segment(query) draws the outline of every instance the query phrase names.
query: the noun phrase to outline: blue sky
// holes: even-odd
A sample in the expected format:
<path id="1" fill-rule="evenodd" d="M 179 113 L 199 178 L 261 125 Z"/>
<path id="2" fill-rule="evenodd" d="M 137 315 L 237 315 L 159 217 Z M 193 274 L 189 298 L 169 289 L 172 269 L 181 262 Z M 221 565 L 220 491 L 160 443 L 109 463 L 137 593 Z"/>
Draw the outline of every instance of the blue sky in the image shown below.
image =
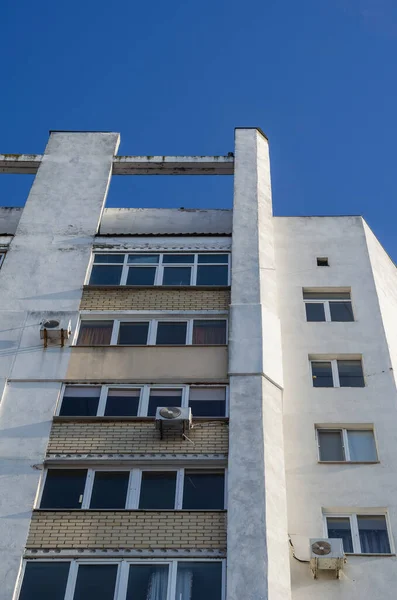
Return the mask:
<path id="1" fill-rule="evenodd" d="M 260 126 L 270 138 L 275 215 L 333 214 L 363 214 L 388 251 L 397 260 L 395 149 L 397 122 L 397 3 L 393 0 L 218 0 L 187 0 L 111 3 L 102 1 L 33 2 L 4 0 L 0 28 L 0 49 L 2 58 L 0 108 L 0 153 L 43 153 L 49 129 L 113 130 L 121 133 L 120 154 L 225 154 L 233 149 L 234 126 Z M 231 207 L 232 178 L 113 177 L 109 198 L 110 206 L 207 207 Z M 0 176 L 0 206 L 23 205 L 33 178 L 28 176 Z"/>

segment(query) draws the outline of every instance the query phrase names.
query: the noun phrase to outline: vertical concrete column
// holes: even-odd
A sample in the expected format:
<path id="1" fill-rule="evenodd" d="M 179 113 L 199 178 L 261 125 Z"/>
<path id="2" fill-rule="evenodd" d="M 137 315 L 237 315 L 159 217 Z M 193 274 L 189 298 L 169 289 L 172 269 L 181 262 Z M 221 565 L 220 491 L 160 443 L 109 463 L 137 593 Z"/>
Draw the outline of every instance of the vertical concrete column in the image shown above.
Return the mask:
<path id="1" fill-rule="evenodd" d="M 76 323 L 84 280 L 88 265 L 93 242 L 102 214 L 111 175 L 113 158 L 119 143 L 119 135 L 114 133 L 80 133 L 58 132 L 51 135 L 16 232 L 1 271 L 0 302 L 0 378 L 1 389 L 0 417 L 0 600 L 11 600 L 29 529 L 31 514 L 47 445 L 53 415 L 61 384 L 57 381 L 65 378 L 70 355 L 69 348 L 50 347 L 45 350 L 39 336 L 40 321 L 49 316 L 58 316 Z"/>
<path id="2" fill-rule="evenodd" d="M 235 139 L 235 162 L 233 214 L 231 320 L 229 344 L 230 406 L 230 440 L 228 486 L 228 543 L 227 600 L 287 600 L 291 597 L 290 580 L 282 416 L 282 370 L 281 337 L 277 303 L 269 153 L 268 141 L 258 129 L 237 129 Z"/>

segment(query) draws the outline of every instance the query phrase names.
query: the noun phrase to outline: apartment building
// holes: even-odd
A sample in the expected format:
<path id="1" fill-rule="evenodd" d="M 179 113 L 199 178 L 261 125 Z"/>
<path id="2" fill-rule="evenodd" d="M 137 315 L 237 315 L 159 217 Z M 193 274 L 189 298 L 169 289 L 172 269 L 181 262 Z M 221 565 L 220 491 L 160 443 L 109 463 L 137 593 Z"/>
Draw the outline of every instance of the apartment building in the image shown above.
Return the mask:
<path id="1" fill-rule="evenodd" d="M 397 513 L 397 399 L 395 373 L 397 354 L 397 282 L 395 266 L 361 217 L 273 217 L 268 140 L 259 129 L 236 129 L 234 152 L 226 156 L 158 157 L 118 156 L 119 134 L 95 132 L 52 132 L 43 155 L 0 155 L 0 173 L 35 173 L 35 178 L 24 209 L 0 208 L 0 582 L 0 600 L 315 600 L 395 597 Z M 111 176 L 213 175 L 234 177 L 233 210 L 104 209 Z"/>

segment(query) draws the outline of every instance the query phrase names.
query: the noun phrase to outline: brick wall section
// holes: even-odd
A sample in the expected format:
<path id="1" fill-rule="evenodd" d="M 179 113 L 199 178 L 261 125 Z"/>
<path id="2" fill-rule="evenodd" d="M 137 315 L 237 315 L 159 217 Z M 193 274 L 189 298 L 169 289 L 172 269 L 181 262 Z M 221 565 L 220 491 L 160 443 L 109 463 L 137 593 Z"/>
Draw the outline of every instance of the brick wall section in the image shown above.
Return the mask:
<path id="1" fill-rule="evenodd" d="M 168 435 L 162 440 L 153 420 L 145 421 L 100 421 L 99 419 L 81 422 L 73 421 L 57 421 L 53 423 L 47 450 L 47 454 L 144 454 L 160 453 L 195 454 L 205 453 L 228 454 L 228 426 L 227 421 L 199 421 L 187 434 L 194 444 L 182 439 L 181 435 Z"/>
<path id="2" fill-rule="evenodd" d="M 133 288 L 121 286 L 116 288 L 84 288 L 80 310 L 110 311 L 125 310 L 228 310 L 230 303 L 230 289 L 216 289 L 186 288 L 180 289 L 159 287 L 141 288 Z"/>
<path id="3" fill-rule="evenodd" d="M 27 549 L 113 549 L 117 548 L 144 549 L 208 549 L 226 550 L 226 511 L 213 512 L 207 511 L 95 511 L 34 511 L 27 542 Z"/>

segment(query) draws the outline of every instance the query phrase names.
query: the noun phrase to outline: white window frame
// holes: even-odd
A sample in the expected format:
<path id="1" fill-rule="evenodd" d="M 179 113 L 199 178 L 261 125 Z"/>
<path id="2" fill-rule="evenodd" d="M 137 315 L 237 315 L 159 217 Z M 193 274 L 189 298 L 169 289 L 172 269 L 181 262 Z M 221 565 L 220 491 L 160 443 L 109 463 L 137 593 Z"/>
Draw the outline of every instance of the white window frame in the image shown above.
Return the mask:
<path id="1" fill-rule="evenodd" d="M 149 559 L 126 559 L 114 558 L 98 559 L 54 558 L 45 557 L 47 558 L 24 559 L 22 563 L 13 596 L 13 600 L 18 600 L 22 586 L 27 562 L 66 562 L 70 564 L 65 593 L 63 600 L 73 600 L 77 578 L 79 565 L 107 565 L 116 564 L 118 567 L 115 585 L 115 591 L 114 600 L 125 600 L 126 598 L 130 565 L 168 565 L 169 569 L 168 574 L 167 600 L 176 600 L 176 588 L 178 563 L 201 562 L 216 563 L 221 563 L 222 579 L 221 600 L 225 600 L 226 596 L 226 559 L 219 558 L 219 559 L 204 557 L 170 559 L 166 560 L 157 558 Z"/>
<path id="2" fill-rule="evenodd" d="M 223 466 L 200 466 L 196 467 L 192 465 L 184 467 L 178 467 L 170 465 L 160 466 L 147 466 L 136 468 L 130 468 L 119 466 L 110 466 L 103 465 L 90 468 L 90 467 L 82 465 L 56 465 L 48 467 L 43 471 L 41 476 L 34 506 L 35 509 L 46 510 L 52 511 L 49 509 L 40 509 L 40 506 L 48 472 L 50 470 L 62 470 L 79 469 L 88 471 L 83 492 L 79 508 L 73 510 L 101 510 L 99 509 L 90 509 L 90 505 L 95 477 L 95 472 L 124 472 L 129 473 L 128 489 L 127 490 L 125 508 L 115 510 L 140 510 L 144 511 L 147 509 L 139 509 L 139 504 L 142 480 L 142 473 L 150 471 L 161 472 L 176 472 L 176 483 L 174 505 L 173 510 L 183 511 L 183 495 L 185 470 L 202 472 L 203 471 L 214 472 L 218 473 L 222 471 L 224 476 L 224 509 L 208 509 L 209 513 L 213 510 L 226 510 L 227 506 L 227 469 Z"/>
<path id="3" fill-rule="evenodd" d="M 313 383 L 313 375 L 312 364 L 317 362 L 324 363 L 326 362 L 331 363 L 331 367 L 333 383 L 333 386 L 328 387 L 338 388 L 342 387 L 347 388 L 350 386 L 341 386 L 340 381 L 338 367 L 338 361 L 360 361 L 361 363 L 362 370 L 364 382 L 364 386 L 359 387 L 365 387 L 365 379 L 363 361 L 362 357 L 358 358 L 357 357 L 353 358 L 310 358 L 310 372 L 312 383 L 312 387 L 315 387 Z M 320 387 L 317 389 L 328 389 L 325 387 Z"/>
<path id="4" fill-rule="evenodd" d="M 126 253 L 108 251 L 97 251 L 92 253 L 86 279 L 85 285 L 90 285 L 89 283 L 96 255 L 119 254 L 124 256 L 123 262 L 117 263 L 97 263 L 97 265 L 101 264 L 105 266 L 122 266 L 122 271 L 119 286 L 126 286 L 129 267 L 150 267 L 156 269 L 153 286 L 148 287 L 163 286 L 163 281 L 164 269 L 168 267 L 187 267 L 191 268 L 190 284 L 186 286 L 204 287 L 227 287 L 231 285 L 231 255 L 230 251 L 224 251 L 214 252 L 209 251 L 191 252 L 187 251 L 169 252 L 159 252 L 155 250 L 137 251 L 131 251 Z M 227 266 L 228 270 L 228 275 L 227 284 L 222 284 L 211 286 L 197 286 L 197 280 L 198 266 Z M 159 263 L 129 263 L 128 260 L 129 255 L 159 255 Z M 175 255 L 189 255 L 194 257 L 192 263 L 164 263 L 163 257 L 170 254 Z M 198 255 L 212 255 L 215 257 L 218 255 L 228 255 L 228 262 L 222 263 L 216 262 L 198 263 Z M 131 287 L 147 287 L 137 285 Z M 175 286 L 170 286 L 164 285 L 164 287 L 177 287 Z M 180 288 L 185 286 L 176 286 Z"/>
<path id="5" fill-rule="evenodd" d="M 316 437 L 318 457 L 318 461 L 322 463 L 343 463 L 361 464 L 359 463 L 368 464 L 374 464 L 379 462 L 379 458 L 376 438 L 373 426 L 370 426 L 357 424 L 355 425 L 340 427 L 334 425 L 326 426 L 327 425 L 316 426 Z M 371 432 L 373 436 L 377 460 L 371 461 L 351 461 L 348 434 L 351 431 L 367 431 Z M 346 460 L 340 461 L 329 461 L 321 459 L 320 446 L 320 440 L 319 433 L 320 431 L 331 432 L 341 432 L 341 440 L 343 452 Z"/>
<path id="6" fill-rule="evenodd" d="M 350 528 L 352 539 L 353 553 L 345 553 L 348 554 L 359 554 L 365 556 L 370 556 L 374 554 L 378 556 L 389 556 L 395 553 L 395 550 L 392 536 L 388 511 L 383 509 L 374 509 L 370 511 L 346 512 L 323 512 L 323 524 L 325 537 L 328 537 L 328 529 L 327 518 L 349 518 L 350 522 Z M 357 517 L 361 516 L 384 516 L 385 518 L 388 540 L 390 549 L 390 553 L 364 553 L 361 551 L 361 547 Z"/>
<path id="7" fill-rule="evenodd" d="M 98 417 L 103 417 L 104 415 L 108 393 L 110 389 L 140 390 L 138 409 L 136 417 L 123 417 L 127 419 L 132 418 L 147 417 L 147 413 L 149 404 L 150 393 L 152 389 L 176 390 L 181 391 L 181 407 L 185 408 L 189 407 L 190 388 L 206 388 L 220 388 L 225 389 L 225 415 L 218 417 L 202 417 L 205 419 L 223 419 L 228 417 L 229 411 L 229 386 L 225 384 L 173 384 L 146 384 L 142 383 L 138 384 L 116 384 L 109 383 L 105 384 L 85 383 L 62 383 L 55 411 L 55 416 L 60 416 L 61 407 L 65 393 L 66 387 L 93 387 L 100 388 L 100 392 L 98 406 L 97 414 L 91 417 L 82 417 L 83 418 L 94 419 Z M 81 418 L 81 417 L 65 416 L 65 419 Z M 113 417 L 106 417 L 110 419 Z"/>
<path id="8" fill-rule="evenodd" d="M 322 322 L 355 322 L 353 307 L 351 297 L 349 300 L 345 299 L 338 300 L 336 299 L 321 299 L 323 300 L 317 299 L 304 299 L 305 309 L 306 320 L 307 320 L 306 309 L 306 304 L 323 304 L 324 307 L 325 321 Z M 353 321 L 333 321 L 331 317 L 330 303 L 335 302 L 350 302 L 353 315 Z M 306 321 L 309 322 L 317 322 L 315 321 Z"/>

